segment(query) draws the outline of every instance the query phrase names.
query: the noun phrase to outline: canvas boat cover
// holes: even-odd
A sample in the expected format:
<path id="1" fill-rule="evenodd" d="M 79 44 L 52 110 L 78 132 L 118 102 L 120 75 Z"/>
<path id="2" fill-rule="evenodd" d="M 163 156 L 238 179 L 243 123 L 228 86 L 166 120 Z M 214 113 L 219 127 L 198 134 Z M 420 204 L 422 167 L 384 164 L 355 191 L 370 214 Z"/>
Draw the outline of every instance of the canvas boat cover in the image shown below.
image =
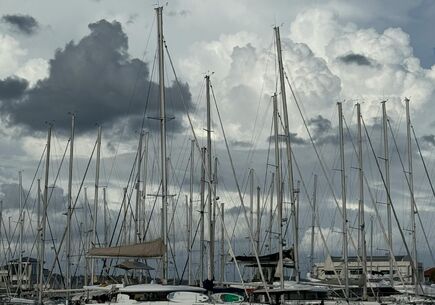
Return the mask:
<path id="1" fill-rule="evenodd" d="M 164 244 L 162 239 L 156 239 L 156 240 L 135 244 L 122 246 L 108 247 L 97 248 L 93 248 L 88 251 L 88 257 L 102 257 L 106 258 L 115 257 L 123 257 L 146 258 L 152 258 L 159 257 L 163 256 L 166 251 L 166 248 Z"/>

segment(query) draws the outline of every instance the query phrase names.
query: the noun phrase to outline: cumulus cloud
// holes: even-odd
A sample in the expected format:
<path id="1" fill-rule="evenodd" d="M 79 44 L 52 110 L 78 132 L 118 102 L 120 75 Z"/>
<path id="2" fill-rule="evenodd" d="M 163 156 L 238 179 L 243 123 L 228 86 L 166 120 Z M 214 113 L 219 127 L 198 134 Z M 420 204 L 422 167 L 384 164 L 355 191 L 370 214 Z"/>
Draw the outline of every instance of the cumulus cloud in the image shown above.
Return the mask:
<path id="1" fill-rule="evenodd" d="M 380 101 L 387 98 L 393 103 L 395 107 L 389 107 L 389 115 L 393 117 L 398 115 L 403 109 L 403 104 L 399 102 L 405 97 L 412 97 L 414 111 L 427 104 L 435 97 L 435 87 L 431 71 L 422 68 L 418 59 L 414 56 L 409 35 L 399 28 L 386 28 L 383 32 L 379 32 L 372 28 L 359 28 L 354 24 L 342 21 L 332 10 L 310 9 L 298 15 L 292 24 L 290 36 L 292 40 L 306 44 L 316 55 L 325 59 L 332 72 L 340 78 L 342 84 L 341 97 L 347 99 L 357 98 L 366 101 L 363 107 L 366 117 L 373 117 L 378 113 Z"/>
<path id="2" fill-rule="evenodd" d="M 0 34 L 0 77 L 3 78 L 7 77 L 15 73 L 19 66 L 21 58 L 27 54 L 27 51 L 22 48 L 19 43 L 16 39 L 9 35 L 4 34 Z"/>
<path id="3" fill-rule="evenodd" d="M 156 83 L 150 81 L 150 72 L 147 64 L 136 58 L 130 58 L 128 51 L 128 38 L 122 29 L 121 24 L 115 21 L 111 23 L 103 19 L 89 25 L 91 33 L 81 39 L 78 43 L 70 42 L 62 49 L 57 50 L 54 58 L 49 61 L 49 74 L 47 78 L 38 81 L 35 86 L 25 91 L 21 97 L 14 100 L 3 99 L 0 107 L 4 119 L 11 125 L 18 125 L 30 130 L 41 130 L 45 129 L 43 122 L 55 120 L 56 127 L 60 130 L 67 130 L 69 126 L 67 112 L 73 112 L 77 114 L 77 125 L 79 132 L 85 132 L 94 128 L 96 123 L 113 125 L 121 123 L 126 125 L 131 130 L 137 130 L 141 127 L 143 109 L 147 106 L 147 116 L 158 117 L 158 88 Z M 187 108 L 192 108 L 191 97 L 188 85 L 183 83 L 179 89 L 177 85 L 173 84 L 165 90 L 168 102 L 167 112 L 170 116 L 175 115 L 175 120 L 171 120 L 168 124 L 169 131 L 180 131 L 183 127 L 181 118 L 184 111 L 184 107 L 181 98 L 185 101 Z M 39 62 L 21 71 L 22 74 L 32 75 L 32 67 L 42 67 L 44 63 Z M 158 124 L 155 120 L 145 120 L 146 128 L 157 128 Z M 34 74 L 44 75 L 43 68 Z M 11 88 L 2 88 L 6 91 Z"/>
<path id="4" fill-rule="evenodd" d="M 4 15 L 1 19 L 3 23 L 6 23 L 16 31 L 26 35 L 31 35 L 36 33 L 37 32 L 39 28 L 39 24 L 37 20 L 33 17 L 29 15 L 15 14 L 11 14 L 7 15 Z"/>

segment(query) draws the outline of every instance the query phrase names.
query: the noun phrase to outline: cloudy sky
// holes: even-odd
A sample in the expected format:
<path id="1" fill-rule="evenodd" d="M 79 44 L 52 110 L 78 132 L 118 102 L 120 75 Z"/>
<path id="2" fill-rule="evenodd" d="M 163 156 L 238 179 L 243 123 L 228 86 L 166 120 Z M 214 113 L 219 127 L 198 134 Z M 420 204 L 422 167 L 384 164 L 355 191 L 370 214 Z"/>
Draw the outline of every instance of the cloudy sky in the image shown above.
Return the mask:
<path id="1" fill-rule="evenodd" d="M 169 61 L 166 57 L 166 85 L 168 117 L 170 165 L 172 192 L 188 192 L 186 173 L 192 136 L 186 113 L 191 115 L 193 128 L 202 146 L 205 142 L 205 115 L 204 74 L 211 74 L 213 88 L 237 169 L 237 180 L 245 193 L 249 168 L 255 168 L 255 183 L 261 187 L 265 207 L 273 160 L 270 144 L 272 113 L 271 96 L 276 90 L 279 95 L 273 27 L 280 26 L 285 70 L 302 108 L 302 112 L 323 159 L 327 171 L 323 173 L 293 99 L 289 98 L 290 127 L 296 161 L 300 165 L 302 176 L 295 172 L 295 179 L 303 179 L 311 197 L 314 173 L 318 174 L 321 211 L 325 216 L 321 223 L 332 245 L 338 250 L 339 238 L 333 238 L 341 224 L 333 197 L 340 198 L 336 102 L 341 101 L 351 136 L 346 136 L 346 169 L 348 178 L 350 221 L 354 224 L 357 199 L 356 158 L 352 145 L 355 135 L 355 103 L 361 103 L 364 118 L 377 156 L 383 156 L 380 125 L 381 101 L 385 100 L 398 148 L 390 137 L 390 156 L 392 176 L 392 192 L 402 228 L 409 229 L 409 195 L 399 156 L 406 164 L 404 97 L 410 98 L 412 119 L 430 174 L 433 167 L 435 91 L 435 44 L 433 36 L 435 5 L 430 1 L 192 1 L 163 1 L 165 38 L 180 84 L 176 83 Z M 43 177 L 43 165 L 35 174 L 46 140 L 47 122 L 54 125 L 52 173 L 49 180 L 54 183 L 68 139 L 71 112 L 76 113 L 76 135 L 74 178 L 74 194 L 82 198 L 80 183 L 92 189 L 95 166 L 92 161 L 85 179 L 84 173 L 93 149 L 98 125 L 103 127 L 101 186 L 108 186 L 108 198 L 113 218 L 117 216 L 122 198 L 122 187 L 126 186 L 133 167 L 139 132 L 142 128 L 149 131 L 149 193 L 157 192 L 159 172 L 158 157 L 157 91 L 155 2 L 149 1 L 15 1 L 0 0 L 2 11 L 0 18 L 0 179 L 7 214 L 16 217 L 17 198 L 15 194 L 18 171 L 24 171 L 24 190 L 30 190 L 33 177 Z M 214 154 L 219 158 L 218 175 L 221 200 L 227 203 L 230 228 L 237 222 L 239 202 L 218 119 L 213 108 Z M 432 241 L 430 215 L 434 211 L 432 194 L 417 150 L 413 154 L 416 187 L 415 194 L 424 225 Z M 385 194 L 369 141 L 364 138 L 366 171 L 370 185 L 365 187 L 367 202 L 369 187 L 376 202 L 385 202 Z M 301 242 L 304 259 L 308 252 L 310 211 L 306 193 L 301 190 Z M 53 225 L 62 226 L 58 220 L 65 208 L 65 199 L 60 191 L 53 213 Z M 418 240 L 424 265 L 433 265 L 421 233 Z M 67 160 L 60 169 L 56 185 L 65 190 L 67 177 Z M 377 233 L 375 254 L 384 254 L 382 234 Z M 198 190 L 200 163 L 196 162 L 195 194 Z M 396 252 L 403 253 L 403 244 L 395 234 Z M 366 202 L 367 217 L 375 215 L 372 203 Z M 28 204 L 29 216 L 36 214 L 33 202 Z M 246 241 L 246 225 L 237 232 Z M 331 182 L 334 193 L 328 188 L 325 173 Z M 385 205 L 380 205 L 381 216 L 385 218 Z M 29 198 L 36 198 L 34 183 Z M 319 250 L 319 260 L 325 253 Z"/>

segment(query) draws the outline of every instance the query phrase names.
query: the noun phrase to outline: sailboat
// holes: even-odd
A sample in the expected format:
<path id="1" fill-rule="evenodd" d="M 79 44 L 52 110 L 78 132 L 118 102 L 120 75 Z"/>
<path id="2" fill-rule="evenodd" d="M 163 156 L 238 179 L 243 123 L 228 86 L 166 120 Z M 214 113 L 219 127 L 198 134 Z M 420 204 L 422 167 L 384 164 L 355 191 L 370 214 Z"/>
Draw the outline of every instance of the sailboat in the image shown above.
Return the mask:
<path id="1" fill-rule="evenodd" d="M 190 304 L 198 302 L 207 302 L 209 299 L 204 288 L 184 285 L 170 285 L 166 284 L 168 275 L 168 234 L 167 230 L 168 226 L 167 209 L 168 204 L 167 181 L 166 130 L 165 95 L 164 72 L 164 48 L 163 27 L 162 12 L 164 7 L 158 7 L 155 9 L 157 17 L 158 56 L 159 68 L 160 117 L 160 139 L 161 181 L 160 196 L 162 200 L 162 229 L 160 238 L 152 241 L 114 247 L 98 248 L 93 248 L 89 250 L 88 257 L 111 258 L 160 258 L 162 262 L 161 283 L 142 284 L 117 286 L 112 285 L 101 288 L 107 292 L 108 302 L 114 302 L 126 304 L 137 304 L 143 302 L 156 304 L 169 301 L 176 302 L 182 304 Z M 99 289 L 99 285 L 84 287 L 88 290 L 92 290 Z"/>

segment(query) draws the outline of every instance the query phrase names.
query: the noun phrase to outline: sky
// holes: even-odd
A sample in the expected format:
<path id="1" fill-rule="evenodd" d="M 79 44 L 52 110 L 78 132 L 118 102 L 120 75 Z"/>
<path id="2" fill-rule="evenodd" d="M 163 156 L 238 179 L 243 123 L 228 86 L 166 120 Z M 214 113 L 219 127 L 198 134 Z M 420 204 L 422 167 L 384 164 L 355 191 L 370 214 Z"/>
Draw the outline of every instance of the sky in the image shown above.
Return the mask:
<path id="1" fill-rule="evenodd" d="M 349 134 L 345 136 L 350 218 L 354 223 L 357 207 L 356 156 L 352 146 L 356 138 L 355 103 L 361 103 L 363 117 L 372 140 L 364 139 L 365 169 L 370 185 L 365 187 L 367 201 L 372 189 L 375 202 L 386 202 L 381 178 L 375 160 L 382 155 L 381 101 L 385 100 L 393 134 L 397 137 L 397 151 L 390 135 L 390 156 L 393 194 L 402 228 L 409 228 L 409 196 L 404 172 L 407 167 L 404 97 L 410 99 L 411 117 L 430 175 L 433 167 L 435 91 L 435 42 L 433 36 L 435 5 L 432 1 L 200 1 L 163 1 L 164 37 L 177 77 L 176 81 L 167 53 L 165 65 L 168 124 L 168 149 L 171 161 L 171 190 L 176 194 L 187 194 L 190 145 L 193 129 L 201 147 L 205 144 L 206 118 L 204 76 L 210 74 L 215 97 L 235 164 L 237 181 L 245 195 L 249 169 L 255 168 L 255 183 L 261 187 L 265 207 L 274 157 L 271 149 L 272 95 L 277 91 L 279 102 L 282 96 L 277 77 L 274 25 L 280 27 L 284 66 L 288 80 L 300 104 L 305 121 L 326 166 L 324 173 L 310 142 L 309 136 L 288 87 L 290 129 L 295 159 L 300 165 L 302 176 L 295 172 L 295 180 L 305 180 L 307 191 L 302 192 L 300 213 L 302 254 L 306 260 L 309 247 L 310 208 L 307 202 L 312 193 L 314 174 L 318 174 L 322 213 L 327 216 L 321 222 L 333 249 L 339 249 L 336 236 L 341 224 L 335 204 L 341 204 L 340 192 L 336 102 L 342 102 Z M 0 1 L 0 131 L 0 177 L 6 213 L 16 218 L 18 171 L 23 171 L 24 190 L 29 191 L 29 215 L 35 216 L 35 178 L 43 178 L 43 165 L 35 172 L 44 149 L 48 124 L 54 125 L 50 184 L 55 182 L 58 167 L 62 164 L 56 184 L 60 189 L 51 216 L 60 233 L 63 222 L 58 220 L 65 208 L 67 173 L 67 161 L 61 162 L 69 137 L 70 113 L 76 114 L 76 134 L 73 194 L 83 200 L 82 182 L 89 190 L 89 200 L 93 199 L 95 162 L 91 162 L 85 178 L 84 174 L 94 147 L 98 124 L 103 128 L 101 188 L 106 186 L 112 217 L 116 217 L 122 200 L 122 189 L 135 174 L 134 163 L 139 134 L 142 129 L 149 132 L 149 157 L 148 180 L 150 192 L 158 192 L 159 170 L 158 97 L 157 90 L 155 2 L 95 0 L 65 1 Z M 213 154 L 219 158 L 218 179 L 221 201 L 226 202 L 229 228 L 237 228 L 240 204 L 217 112 L 212 106 Z M 415 195 L 422 219 L 427 232 L 432 231 L 433 195 L 413 140 Z M 418 242 L 425 265 L 435 264 L 430 258 L 423 236 L 419 233 Z M 200 158 L 196 151 L 195 175 L 195 196 L 199 190 Z M 237 229 L 238 236 L 245 244 L 242 251 L 248 253 L 245 224 Z M 377 226 L 376 252 L 383 255 L 382 236 Z M 400 253 L 405 250 L 395 227 L 395 248 Z M 375 214 L 370 202 L 366 202 L 367 219 Z M 319 240 L 318 259 L 322 259 L 325 251 Z M 184 211 L 175 217 L 181 224 L 184 220 Z M 404 160 L 406 168 L 402 169 L 399 156 Z M 176 203 L 184 200 L 184 196 L 177 196 Z M 384 218 L 386 206 L 380 206 Z M 244 201 L 249 207 L 249 195 Z M 266 215 L 261 224 L 266 227 Z M 435 237 L 428 233 L 430 242 Z"/>

